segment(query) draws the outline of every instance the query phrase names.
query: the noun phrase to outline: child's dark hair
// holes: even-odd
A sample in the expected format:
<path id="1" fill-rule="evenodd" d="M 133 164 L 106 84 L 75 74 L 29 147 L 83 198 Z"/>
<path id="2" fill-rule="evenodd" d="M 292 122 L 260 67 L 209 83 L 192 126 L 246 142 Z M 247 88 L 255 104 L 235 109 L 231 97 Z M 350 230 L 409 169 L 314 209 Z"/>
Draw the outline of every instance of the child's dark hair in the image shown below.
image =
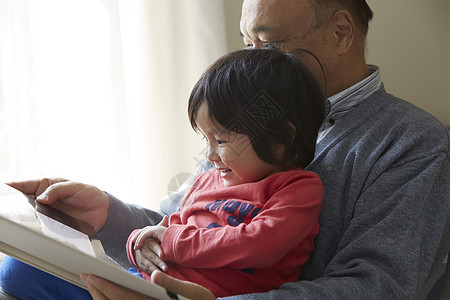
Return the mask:
<path id="1" fill-rule="evenodd" d="M 207 103 L 210 118 L 228 130 L 248 135 L 255 151 L 261 160 L 271 164 L 278 165 L 284 169 L 294 166 L 306 167 L 313 160 L 318 131 L 324 119 L 325 99 L 320 87 L 306 66 L 293 53 L 285 53 L 275 48 L 269 48 L 240 50 L 227 54 L 220 58 L 207 69 L 193 88 L 189 100 L 188 109 L 189 119 L 194 130 L 198 130 L 196 120 L 197 112 L 202 103 Z M 276 146 L 282 144 L 285 148 L 284 157 L 277 155 Z"/>

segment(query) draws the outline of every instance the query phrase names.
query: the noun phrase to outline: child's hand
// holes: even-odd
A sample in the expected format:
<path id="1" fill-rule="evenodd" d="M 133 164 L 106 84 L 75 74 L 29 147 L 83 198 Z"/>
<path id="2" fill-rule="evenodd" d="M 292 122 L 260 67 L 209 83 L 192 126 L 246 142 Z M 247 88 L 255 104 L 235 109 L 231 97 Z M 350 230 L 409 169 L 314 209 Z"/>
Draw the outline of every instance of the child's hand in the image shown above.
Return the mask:
<path id="1" fill-rule="evenodd" d="M 167 267 L 166 263 L 159 257 L 159 254 L 151 249 L 152 245 L 156 245 L 157 241 L 152 239 L 148 239 L 143 246 L 139 250 L 135 250 L 134 254 L 136 262 L 139 268 L 150 274 L 154 271 L 159 270 L 166 271 Z"/>
<path id="2" fill-rule="evenodd" d="M 148 226 L 143 228 L 135 237 L 134 245 L 134 249 L 137 250 L 141 248 L 144 243 L 148 238 L 152 238 L 161 241 L 163 234 L 167 228 L 168 224 L 168 217 L 164 216 L 160 223 L 154 226 Z"/>
<path id="3" fill-rule="evenodd" d="M 156 270 L 160 270 L 164 271 L 168 268 L 164 261 L 160 258 L 162 250 L 160 244 L 160 242 L 164 233 L 167 228 L 168 222 L 168 218 L 166 215 L 159 224 L 155 226 L 148 226 L 144 228 L 133 238 L 134 246 L 135 258 L 138 265 L 141 269 L 149 273 L 151 273 Z"/>

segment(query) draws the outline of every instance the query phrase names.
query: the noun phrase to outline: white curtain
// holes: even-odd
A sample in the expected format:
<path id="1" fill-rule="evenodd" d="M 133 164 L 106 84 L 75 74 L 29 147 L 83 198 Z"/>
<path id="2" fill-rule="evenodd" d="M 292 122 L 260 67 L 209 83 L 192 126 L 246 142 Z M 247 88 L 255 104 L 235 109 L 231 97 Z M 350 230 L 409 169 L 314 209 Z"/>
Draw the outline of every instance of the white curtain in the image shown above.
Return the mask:
<path id="1" fill-rule="evenodd" d="M 222 0 L 0 0 L 0 179 L 4 181 L 57 176 L 93 184 L 112 193 L 125 201 L 156 208 L 160 199 L 186 177 L 194 172 L 203 155 L 201 139 L 191 129 L 187 117 L 187 100 L 192 87 L 204 69 L 218 57 L 226 52 L 225 24 Z"/>

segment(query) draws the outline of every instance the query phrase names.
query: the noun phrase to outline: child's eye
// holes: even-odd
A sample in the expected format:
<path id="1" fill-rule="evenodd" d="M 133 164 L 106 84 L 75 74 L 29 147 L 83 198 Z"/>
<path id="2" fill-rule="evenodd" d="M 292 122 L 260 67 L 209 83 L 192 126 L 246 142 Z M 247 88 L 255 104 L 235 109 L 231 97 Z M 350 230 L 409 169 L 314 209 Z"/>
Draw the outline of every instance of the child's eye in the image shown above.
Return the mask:
<path id="1" fill-rule="evenodd" d="M 227 142 L 222 140 L 217 140 L 217 144 L 222 145 L 220 144 L 224 144 Z"/>

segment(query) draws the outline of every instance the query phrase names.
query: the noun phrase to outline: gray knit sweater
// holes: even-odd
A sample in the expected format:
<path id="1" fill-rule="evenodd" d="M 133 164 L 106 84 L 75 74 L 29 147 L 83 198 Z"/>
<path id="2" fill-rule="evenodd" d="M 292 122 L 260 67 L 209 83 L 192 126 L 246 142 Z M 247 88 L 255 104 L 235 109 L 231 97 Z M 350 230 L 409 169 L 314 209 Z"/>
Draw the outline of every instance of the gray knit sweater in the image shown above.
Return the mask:
<path id="1" fill-rule="evenodd" d="M 450 202 L 449 131 L 434 118 L 420 109 L 402 100 L 387 94 L 383 87 L 354 108 L 343 118 L 336 121 L 335 126 L 317 146 L 315 159 L 307 169 L 319 174 L 325 189 L 325 196 L 320 220 L 320 231 L 315 241 L 315 249 L 302 273 L 300 281 L 283 285 L 280 289 L 263 294 L 243 295 L 229 298 L 232 299 L 412 299 L 437 263 L 441 263 L 450 248 L 449 220 Z M 126 265 L 125 242 L 132 229 L 158 222 L 162 218 L 158 213 L 123 203 L 111 196 L 111 205 L 108 220 L 99 235 L 108 253 Z M 181 197 L 172 196 L 161 205 L 165 213 L 178 209 Z"/>

